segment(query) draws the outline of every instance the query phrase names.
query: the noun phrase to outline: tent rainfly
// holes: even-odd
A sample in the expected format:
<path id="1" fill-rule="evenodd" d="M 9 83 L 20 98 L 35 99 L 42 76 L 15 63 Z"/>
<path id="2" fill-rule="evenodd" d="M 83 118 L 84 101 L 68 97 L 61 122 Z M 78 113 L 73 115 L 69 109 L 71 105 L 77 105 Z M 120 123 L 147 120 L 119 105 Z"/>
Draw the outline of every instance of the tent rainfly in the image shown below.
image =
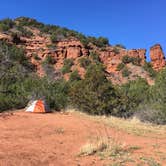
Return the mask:
<path id="1" fill-rule="evenodd" d="M 25 111 L 26 112 L 43 113 L 47 113 L 51 111 L 50 110 L 45 101 L 41 100 L 36 100 L 31 102 L 30 102 L 27 107 Z"/>

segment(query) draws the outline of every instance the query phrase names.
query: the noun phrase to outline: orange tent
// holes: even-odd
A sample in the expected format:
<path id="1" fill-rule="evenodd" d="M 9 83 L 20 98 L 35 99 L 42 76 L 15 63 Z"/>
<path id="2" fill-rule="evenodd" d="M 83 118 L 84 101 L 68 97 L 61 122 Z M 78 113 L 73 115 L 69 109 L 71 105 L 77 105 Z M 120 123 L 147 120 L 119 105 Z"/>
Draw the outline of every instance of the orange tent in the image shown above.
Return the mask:
<path id="1" fill-rule="evenodd" d="M 26 112 L 30 112 L 43 113 L 50 112 L 50 110 L 46 104 L 45 101 L 41 100 L 36 100 L 32 102 L 31 102 L 26 109 Z"/>

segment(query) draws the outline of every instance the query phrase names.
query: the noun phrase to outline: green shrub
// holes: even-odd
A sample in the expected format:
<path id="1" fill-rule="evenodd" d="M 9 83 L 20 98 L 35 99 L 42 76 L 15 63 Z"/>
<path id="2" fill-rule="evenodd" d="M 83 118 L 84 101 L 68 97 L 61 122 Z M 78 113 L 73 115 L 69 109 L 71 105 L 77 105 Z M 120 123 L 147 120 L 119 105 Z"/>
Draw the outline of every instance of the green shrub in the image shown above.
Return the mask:
<path id="1" fill-rule="evenodd" d="M 53 43 L 59 41 L 57 40 L 57 36 L 54 32 L 54 34 L 52 34 L 50 38 L 52 42 Z"/>
<path id="2" fill-rule="evenodd" d="M 103 69 L 99 66 L 95 64 L 90 66 L 89 67 L 85 76 L 85 79 L 79 81 L 72 86 L 70 90 L 70 100 L 72 105 L 76 107 L 80 110 L 91 114 L 97 114 L 99 115 L 104 114 L 110 114 L 115 105 L 116 101 L 116 96 L 115 91 L 111 83 L 107 81 Z"/>
<path id="3" fill-rule="evenodd" d="M 8 31 L 10 28 L 6 25 L 2 23 L 0 23 L 0 31 L 5 32 L 3 31 Z"/>
<path id="4" fill-rule="evenodd" d="M 148 83 L 143 79 L 141 78 L 136 79 L 138 80 L 128 82 L 128 83 L 121 86 L 117 89 L 118 91 L 118 104 L 113 114 L 113 115 L 127 118 L 128 117 L 132 116 L 137 110 L 138 106 L 144 103 L 148 99 L 149 87 Z"/>
<path id="5" fill-rule="evenodd" d="M 71 72 L 71 68 L 74 63 L 73 64 L 73 59 L 65 59 L 64 62 L 64 64 L 61 70 L 63 74 L 65 74 Z"/>
<path id="6" fill-rule="evenodd" d="M 122 71 L 122 76 L 124 77 L 128 77 L 131 73 L 128 69 L 127 67 L 124 67 Z"/>
<path id="7" fill-rule="evenodd" d="M 14 23 L 11 19 L 7 18 L 8 19 L 4 19 L 0 21 L 0 31 L 7 31 L 12 28 L 13 28 L 14 24 Z"/>
<path id="8" fill-rule="evenodd" d="M 124 64 L 131 63 L 134 65 L 135 65 L 139 66 L 141 62 L 141 58 L 137 57 L 131 57 L 127 55 L 125 55 L 124 57 L 123 55 L 122 61 Z"/>
<path id="9" fill-rule="evenodd" d="M 143 67 L 149 74 L 150 76 L 154 78 L 156 76 L 156 72 L 153 68 L 150 62 L 145 62 L 144 66 Z"/>
<path id="10" fill-rule="evenodd" d="M 19 23 L 18 26 L 23 26 L 21 27 L 25 26 L 28 26 L 35 27 L 40 29 L 45 26 L 44 25 L 44 24 L 41 23 L 34 19 L 26 17 L 19 17 L 17 18 L 13 21 L 17 21 Z"/>
<path id="11" fill-rule="evenodd" d="M 47 45 L 47 48 L 51 49 L 56 50 L 56 45 L 52 44 L 48 44 L 50 45 Z"/>
<path id="12" fill-rule="evenodd" d="M 71 72 L 71 66 L 63 66 L 61 70 L 63 74 L 65 74 Z"/>
<path id="13" fill-rule="evenodd" d="M 125 64 L 132 62 L 132 58 L 127 55 L 125 55 L 124 57 L 123 55 L 122 62 Z"/>
<path id="14" fill-rule="evenodd" d="M 11 34 L 12 40 L 12 42 L 16 44 L 16 45 L 21 43 L 20 36 L 20 34 L 18 33 L 13 33 Z"/>
<path id="15" fill-rule="evenodd" d="M 132 60 L 132 64 L 135 65 L 140 66 L 141 64 L 141 58 L 137 57 L 133 57 Z"/>
<path id="16" fill-rule="evenodd" d="M 119 65 L 118 63 L 117 70 L 120 71 L 125 67 L 125 64 L 124 63 L 120 63 Z"/>
<path id="17" fill-rule="evenodd" d="M 100 58 L 98 54 L 98 53 L 92 51 L 91 53 L 90 51 L 90 55 L 89 55 L 91 59 L 92 57 L 93 62 L 98 63 L 100 62 Z"/>
<path id="18" fill-rule="evenodd" d="M 91 63 L 91 61 L 87 58 L 81 58 L 79 61 L 81 67 L 85 68 L 86 70 L 87 68 Z"/>
<path id="19" fill-rule="evenodd" d="M 115 54 L 119 54 L 120 53 L 119 48 L 115 47 L 114 46 L 113 51 Z"/>
<path id="20" fill-rule="evenodd" d="M 69 81 L 71 82 L 76 81 L 82 80 L 81 79 L 81 78 L 78 72 L 78 70 L 74 70 L 76 71 L 73 71 L 70 75 Z"/>
<path id="21" fill-rule="evenodd" d="M 18 31 L 19 31 L 21 36 L 28 37 L 32 37 L 33 35 L 33 33 L 29 30 L 28 30 L 25 28 L 21 26 L 18 26 L 16 27 Z"/>
<path id="22" fill-rule="evenodd" d="M 64 65 L 71 66 L 74 64 L 73 61 L 73 59 L 71 58 L 69 59 L 65 59 L 64 61 Z"/>
<path id="23" fill-rule="evenodd" d="M 160 125 L 162 125 L 166 124 L 166 111 L 160 108 L 156 108 L 156 105 L 152 103 L 148 104 L 143 104 L 139 107 L 137 112 L 135 114 L 136 117 L 140 119 L 140 120 L 144 122 L 148 122 Z"/>
<path id="24" fill-rule="evenodd" d="M 47 55 L 45 59 L 42 63 L 44 64 L 48 64 L 52 65 L 56 63 L 56 62 L 55 58 L 51 57 L 53 56 Z"/>
<path id="25" fill-rule="evenodd" d="M 126 49 L 126 47 L 124 45 L 120 44 L 116 44 L 115 47 L 122 48 L 122 49 Z"/>
<path id="26" fill-rule="evenodd" d="M 38 61 L 42 59 L 38 56 L 38 55 L 34 53 L 33 55 L 34 59 Z"/>

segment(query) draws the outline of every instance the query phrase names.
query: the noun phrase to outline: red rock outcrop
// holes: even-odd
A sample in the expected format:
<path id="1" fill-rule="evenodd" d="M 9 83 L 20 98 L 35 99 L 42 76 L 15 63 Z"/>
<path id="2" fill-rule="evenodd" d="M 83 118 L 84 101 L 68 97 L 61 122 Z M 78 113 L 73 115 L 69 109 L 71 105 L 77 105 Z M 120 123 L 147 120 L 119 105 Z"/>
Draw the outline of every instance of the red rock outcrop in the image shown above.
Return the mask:
<path id="1" fill-rule="evenodd" d="M 107 78 L 111 80 L 114 84 L 120 84 L 128 82 L 130 80 L 135 80 L 138 76 L 144 78 L 151 84 L 153 81 L 146 71 L 140 66 L 136 66 L 132 64 L 127 64 L 126 66 L 131 73 L 129 77 L 122 77 L 122 71 L 117 71 L 117 66 L 122 62 L 122 58 L 126 55 L 132 57 L 136 57 L 141 59 L 141 65 L 145 64 L 146 58 L 146 49 L 134 49 L 128 50 L 121 48 L 116 48 L 112 46 L 107 46 L 104 50 L 95 46 L 92 44 L 89 45 L 90 49 L 85 48 L 81 42 L 78 39 L 74 38 L 65 39 L 56 43 L 52 43 L 48 34 L 41 34 L 39 30 L 34 28 L 35 29 L 28 29 L 33 32 L 33 36 L 27 38 L 22 36 L 21 38 L 24 42 L 17 46 L 24 47 L 27 56 L 31 61 L 36 66 L 38 75 L 42 76 L 46 74 L 42 66 L 42 62 L 44 61 L 47 56 L 51 56 L 55 60 L 55 64 L 52 65 L 56 72 L 60 71 L 63 66 L 65 59 L 72 58 L 74 64 L 71 68 L 71 71 L 77 70 L 81 77 L 83 78 L 86 72 L 86 70 L 80 66 L 79 59 L 83 57 L 88 57 L 91 51 L 98 53 L 101 61 L 104 64 L 107 75 Z M 161 70 L 165 65 L 165 61 L 163 52 L 160 45 L 154 45 L 150 51 L 150 55 L 152 60 L 152 64 L 155 70 Z M 0 34 L 0 40 L 4 39 L 10 42 L 10 35 Z M 64 74 L 64 78 L 69 79 L 70 73 Z"/>
<path id="2" fill-rule="evenodd" d="M 136 57 L 141 59 L 141 64 L 144 64 L 146 60 L 146 50 L 144 49 L 133 49 L 131 50 L 119 49 L 119 53 L 116 53 L 113 48 L 110 47 L 110 48 L 105 51 L 101 51 L 100 54 L 101 61 L 103 62 L 106 67 L 106 71 L 109 73 L 113 72 L 115 73 L 117 72 L 117 68 L 118 64 L 120 64 L 122 62 L 122 58 L 127 55 L 131 57 Z"/>
<path id="3" fill-rule="evenodd" d="M 162 68 L 166 66 L 166 63 L 164 54 L 162 49 L 160 45 L 161 44 L 157 44 L 153 46 L 150 48 L 150 56 L 152 65 L 154 69 L 154 70 L 158 71 L 162 69 Z"/>

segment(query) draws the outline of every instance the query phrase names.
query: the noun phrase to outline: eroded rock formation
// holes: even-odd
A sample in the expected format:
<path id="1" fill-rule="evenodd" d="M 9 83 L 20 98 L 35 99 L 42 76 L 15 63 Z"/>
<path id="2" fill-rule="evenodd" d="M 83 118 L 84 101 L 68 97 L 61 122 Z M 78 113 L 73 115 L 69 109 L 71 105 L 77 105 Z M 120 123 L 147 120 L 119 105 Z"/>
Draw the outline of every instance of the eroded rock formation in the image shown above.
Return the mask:
<path id="1" fill-rule="evenodd" d="M 35 29 L 31 29 L 33 36 L 28 38 L 24 37 L 20 37 L 23 42 L 17 46 L 24 46 L 26 54 L 33 64 L 36 65 L 38 75 L 43 76 L 45 72 L 42 66 L 43 62 L 47 56 L 51 56 L 55 61 L 53 67 L 55 71 L 60 71 L 64 64 L 64 60 L 69 58 L 73 59 L 73 64 L 74 64 L 71 68 L 72 71 L 77 70 L 81 77 L 84 77 L 86 70 L 80 66 L 79 59 L 83 57 L 88 57 L 92 51 L 98 53 L 101 61 L 104 64 L 108 79 L 112 80 L 113 83 L 119 83 L 117 84 L 125 83 L 129 80 L 133 80 L 137 78 L 137 76 L 144 78 L 151 84 L 152 80 L 148 74 L 142 67 L 146 60 L 146 49 L 135 49 L 127 50 L 123 48 L 116 48 L 112 46 L 107 46 L 106 48 L 102 49 L 95 46 L 91 45 L 89 50 L 84 46 L 78 39 L 74 38 L 65 39 L 65 40 L 54 43 L 51 42 L 49 35 L 45 34 L 41 35 L 39 30 Z M 158 71 L 162 69 L 166 64 L 164 54 L 160 45 L 157 44 L 150 48 L 150 53 L 151 61 L 153 68 Z M 141 66 L 135 66 L 131 64 L 127 64 L 127 68 L 131 71 L 130 77 L 123 78 L 122 72 L 117 70 L 117 66 L 122 62 L 122 58 L 127 55 L 131 57 L 141 58 Z M 4 40 L 10 42 L 11 42 L 11 37 L 8 35 L 0 33 L 0 40 Z M 64 75 L 64 78 L 69 79 L 70 73 Z"/>
<path id="2" fill-rule="evenodd" d="M 151 61 L 153 68 L 157 71 L 161 70 L 162 68 L 166 66 L 166 63 L 164 54 L 160 44 L 157 44 L 153 46 L 150 48 L 150 55 Z"/>

